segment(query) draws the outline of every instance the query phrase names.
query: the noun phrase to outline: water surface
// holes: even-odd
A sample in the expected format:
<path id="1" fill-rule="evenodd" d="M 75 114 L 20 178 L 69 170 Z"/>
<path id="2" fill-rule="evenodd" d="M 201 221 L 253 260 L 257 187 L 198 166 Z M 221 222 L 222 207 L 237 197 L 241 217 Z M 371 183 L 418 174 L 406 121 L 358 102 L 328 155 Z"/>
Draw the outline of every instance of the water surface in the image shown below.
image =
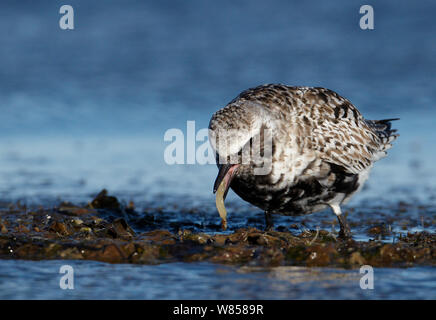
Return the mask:
<path id="1" fill-rule="evenodd" d="M 360 282 L 361 275 L 358 270 L 349 270 L 322 268 L 280 267 L 269 269 L 224 266 L 205 263 L 179 263 L 147 266 L 78 261 L 42 261 L 37 263 L 29 261 L 0 260 L 0 299 L 231 299 L 401 299 L 436 299 L 436 276 L 433 268 L 385 269 L 374 269 L 374 289 L 361 289 Z M 60 277 L 64 274 L 59 274 L 59 268 L 66 264 L 74 267 L 74 290 L 62 290 L 59 286 Z"/>

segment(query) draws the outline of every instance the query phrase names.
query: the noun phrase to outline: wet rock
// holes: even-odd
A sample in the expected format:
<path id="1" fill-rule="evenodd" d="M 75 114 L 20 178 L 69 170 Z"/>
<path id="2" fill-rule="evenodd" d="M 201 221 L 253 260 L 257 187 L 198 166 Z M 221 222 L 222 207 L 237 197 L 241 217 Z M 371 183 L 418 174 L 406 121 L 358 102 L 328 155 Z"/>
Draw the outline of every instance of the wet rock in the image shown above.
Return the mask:
<path id="1" fill-rule="evenodd" d="M 112 196 L 108 196 L 108 193 L 106 189 L 103 189 L 92 201 L 89 206 L 90 206 L 90 208 L 100 209 L 104 209 L 112 211 L 120 212 L 121 210 L 121 206 L 117 198 Z"/>
<path id="2" fill-rule="evenodd" d="M 268 267 L 278 266 L 283 264 L 285 257 L 285 256 L 282 250 L 278 248 L 257 248 L 252 256 L 252 260 L 250 260 L 245 264 L 258 265 Z"/>
<path id="3" fill-rule="evenodd" d="M 338 255 L 336 248 L 332 245 L 316 245 L 310 247 L 306 249 L 308 256 L 306 259 L 306 266 L 328 266 Z"/>
<path id="4" fill-rule="evenodd" d="M 8 230 L 6 226 L 0 218 L 0 232 L 5 234 L 8 233 Z"/>
<path id="5" fill-rule="evenodd" d="M 299 265 L 308 258 L 308 254 L 306 250 L 306 246 L 299 244 L 301 245 L 292 246 L 288 247 L 286 251 L 285 257 L 290 265 Z"/>
<path id="6" fill-rule="evenodd" d="M 175 244 L 176 242 L 177 237 L 173 234 L 170 232 L 166 230 L 154 230 L 156 231 L 152 231 L 145 233 L 143 238 L 148 240 L 154 242 L 166 245 Z"/>
<path id="7" fill-rule="evenodd" d="M 364 259 L 360 253 L 361 252 L 353 252 L 350 256 L 349 263 L 350 261 L 350 264 L 363 265 L 367 264 L 366 263 L 365 259 Z"/>
<path id="8" fill-rule="evenodd" d="M 83 225 L 83 220 L 76 218 L 77 219 L 73 219 L 72 222 L 74 226 L 78 227 L 82 225 Z"/>
<path id="9" fill-rule="evenodd" d="M 365 263 L 377 267 L 430 265 L 436 267 L 436 235 L 430 232 L 402 233 L 396 235 L 392 244 L 375 240 L 366 242 L 350 240 L 344 241 L 336 238 L 335 232 L 321 229 L 314 230 L 287 228 L 268 232 L 254 228 L 241 228 L 225 233 L 208 233 L 192 231 L 192 226 L 197 224 L 187 220 L 177 224 L 177 228 L 160 231 L 159 227 L 171 225 L 166 220 L 172 218 L 163 212 L 159 213 L 147 227 L 155 230 L 137 234 L 129 224 L 136 227 L 132 220 L 103 216 L 97 209 L 85 208 L 64 203 L 58 208 L 39 208 L 35 210 L 22 209 L 15 205 L 2 211 L 0 222 L 0 258 L 41 259 L 84 259 L 120 263 L 138 263 L 151 264 L 181 261 L 203 261 L 251 266 L 279 266 L 284 265 L 357 268 Z M 371 231 L 377 238 L 390 230 L 385 227 L 394 222 L 385 218 L 386 224 L 380 224 L 380 220 L 372 220 L 370 224 L 375 229 Z M 105 201 L 95 204 L 101 208 L 119 208 L 118 200 L 107 200 L 107 193 L 96 197 Z M 413 226 L 418 225 L 419 221 L 408 222 L 410 218 L 402 220 Z M 326 228 L 331 229 L 331 223 Z"/>
<path id="10" fill-rule="evenodd" d="M 22 233 L 28 233 L 29 231 L 29 229 L 25 226 L 21 224 L 20 223 L 16 229 L 17 232 Z"/>
<path id="11" fill-rule="evenodd" d="M 63 259 L 71 259 L 78 260 L 83 259 L 83 256 L 79 249 L 75 247 L 71 248 L 67 248 L 63 250 L 59 250 L 59 257 Z"/>
<path id="12" fill-rule="evenodd" d="M 55 221 L 50 225 L 49 230 L 50 231 L 55 232 L 61 235 L 69 235 L 70 233 L 65 223 Z"/>
<path id="13" fill-rule="evenodd" d="M 367 233 L 370 235 L 375 236 L 387 236 L 391 234 L 392 233 L 391 230 L 390 226 L 383 224 L 382 224 L 370 228 Z"/>
<path id="14" fill-rule="evenodd" d="M 133 263 L 150 264 L 156 264 L 164 262 L 168 262 L 168 257 L 162 257 L 162 252 L 161 247 L 160 247 L 156 245 L 139 245 L 136 249 L 136 250 L 131 256 L 131 262 Z"/>
<path id="15" fill-rule="evenodd" d="M 60 207 L 58 210 L 59 213 L 72 216 L 77 216 L 86 215 L 94 212 L 94 211 L 88 208 L 74 207 Z"/>
<path id="16" fill-rule="evenodd" d="M 255 249 L 247 247 L 241 246 L 230 246 L 217 251 L 212 257 L 211 255 L 210 261 L 219 263 L 232 264 L 240 264 L 249 261 L 252 256 L 254 255 Z"/>
<path id="17" fill-rule="evenodd" d="M 86 227 L 81 227 L 79 231 L 79 232 L 86 233 L 92 233 L 92 229 L 90 227 L 84 226 Z"/>
<path id="18" fill-rule="evenodd" d="M 247 243 L 263 246 L 269 247 L 274 246 L 279 246 L 282 244 L 282 240 L 278 237 L 273 234 L 262 233 L 256 232 L 251 232 L 247 234 Z"/>
<path id="19" fill-rule="evenodd" d="M 198 244 L 206 244 L 211 242 L 211 236 L 208 235 L 204 233 L 192 233 L 192 232 L 188 230 L 184 230 L 179 232 L 179 240 L 182 242 L 187 241 L 191 241 Z"/>
<path id="20" fill-rule="evenodd" d="M 113 263 L 118 262 L 122 262 L 124 261 L 126 257 L 125 256 L 118 246 L 114 244 L 110 244 L 105 247 L 104 248 L 99 257 L 99 260 L 107 262 L 111 262 Z"/>
<path id="21" fill-rule="evenodd" d="M 39 250 L 39 248 L 31 243 L 28 243 L 21 245 L 12 252 L 15 256 L 21 258 L 25 258 L 31 256 L 35 256 L 38 254 Z"/>
<path id="22" fill-rule="evenodd" d="M 135 232 L 133 230 L 127 223 L 123 218 L 118 218 L 112 222 L 112 226 L 110 228 L 110 232 L 113 234 L 114 238 L 129 239 L 133 238 L 135 236 Z"/>

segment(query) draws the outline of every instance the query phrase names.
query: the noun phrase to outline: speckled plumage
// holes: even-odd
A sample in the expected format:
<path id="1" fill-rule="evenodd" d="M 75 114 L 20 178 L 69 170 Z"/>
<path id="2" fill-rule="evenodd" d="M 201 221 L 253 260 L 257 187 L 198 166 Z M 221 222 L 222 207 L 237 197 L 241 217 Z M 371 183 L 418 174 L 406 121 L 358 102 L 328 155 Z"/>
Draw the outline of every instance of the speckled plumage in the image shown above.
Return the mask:
<path id="1" fill-rule="evenodd" d="M 227 105 L 212 116 L 209 127 L 213 131 L 236 129 L 239 133 L 238 145 L 233 146 L 233 152 L 246 148 L 253 136 L 260 133 L 265 129 L 270 129 L 273 136 L 272 171 L 266 175 L 257 175 L 253 174 L 254 164 L 241 164 L 235 174 L 230 186 L 240 197 L 267 212 L 288 215 L 300 215 L 315 212 L 330 206 L 337 215 L 341 214 L 339 206 L 349 200 L 363 185 L 374 162 L 384 157 L 392 142 L 397 136 L 391 128 L 389 120 L 372 121 L 366 120 L 352 103 L 331 90 L 323 88 L 302 87 L 268 84 L 245 90 Z M 215 146 L 217 154 L 221 155 L 219 147 Z"/>

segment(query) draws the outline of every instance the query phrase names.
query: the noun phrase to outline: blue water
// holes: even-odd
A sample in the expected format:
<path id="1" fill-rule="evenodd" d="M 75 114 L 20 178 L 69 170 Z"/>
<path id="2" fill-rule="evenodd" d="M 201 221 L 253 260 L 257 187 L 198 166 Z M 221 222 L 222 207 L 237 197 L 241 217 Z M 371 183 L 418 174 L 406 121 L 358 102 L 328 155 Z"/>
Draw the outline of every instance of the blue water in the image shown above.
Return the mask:
<path id="1" fill-rule="evenodd" d="M 375 204 L 387 207 L 398 200 L 431 208 L 423 214 L 427 222 L 434 219 L 436 192 L 434 129 L 436 91 L 434 85 L 436 66 L 435 18 L 436 4 L 432 1 L 409 2 L 389 0 L 374 4 L 375 30 L 363 31 L 358 28 L 360 1 L 311 2 L 271 1 L 107 1 L 103 3 L 77 0 L 67 2 L 75 8 L 75 31 L 63 31 L 58 27 L 60 1 L 10 1 L 0 2 L 0 113 L 0 198 L 2 202 L 21 200 L 25 204 L 49 206 L 64 200 L 85 203 L 103 187 L 124 201 L 134 200 L 138 208 L 180 206 L 185 210 L 200 208 L 214 215 L 214 200 L 211 190 L 216 171 L 215 165 L 167 165 L 163 160 L 165 130 L 178 127 L 186 133 L 186 120 L 196 120 L 196 129 L 205 128 L 212 113 L 234 98 L 240 91 L 259 84 L 277 82 L 293 85 L 323 86 L 334 90 L 351 100 L 368 119 L 400 117 L 401 121 L 394 123 L 401 135 L 387 158 L 376 164 L 366 188 L 349 206 L 358 205 L 367 210 Z M 181 280 L 179 270 L 191 274 L 182 284 L 194 287 L 196 274 L 215 297 L 251 298 L 236 279 L 248 282 L 247 288 L 260 287 L 271 273 L 239 273 L 238 269 L 207 265 L 120 266 L 80 262 L 78 268 L 103 271 L 107 280 L 97 284 L 89 279 L 88 288 L 66 293 L 45 285 L 47 268 L 57 268 L 55 262 L 30 262 L 0 261 L 9 274 L 0 278 L 1 294 L 8 298 L 29 297 L 92 297 L 92 287 L 101 289 L 101 298 L 117 297 L 164 298 L 165 285 L 149 290 L 140 274 L 150 274 L 163 283 L 169 278 Z M 338 288 L 333 297 L 393 297 L 422 298 L 433 294 L 427 284 L 433 268 L 379 270 L 383 276 L 374 296 L 362 296 L 362 292 Z M 323 283 L 309 280 L 299 283 L 299 295 L 294 295 L 285 284 L 283 292 L 271 286 L 261 292 L 266 296 L 285 298 L 322 297 Z M 230 217 L 257 211 L 230 193 L 228 203 Z M 119 280 L 129 276 L 130 270 L 135 270 L 135 289 L 128 293 L 128 284 Z M 416 283 L 394 279 L 408 271 Z M 215 271 L 226 269 L 226 277 L 214 279 Z M 19 281 L 29 281 L 32 285 L 8 286 Z M 328 276 L 342 270 L 318 271 Z M 117 282 L 117 290 L 112 290 L 111 281 Z M 218 281 L 228 281 L 226 287 Z"/>
<path id="2" fill-rule="evenodd" d="M 122 264 L 117 265 L 95 262 L 73 261 L 42 261 L 38 263 L 27 261 L 0 261 L 0 299 L 231 299 L 402 299 L 436 299 L 436 275 L 433 268 L 385 269 L 374 268 L 374 276 L 373 289 L 362 289 L 360 285 L 361 275 L 358 270 L 329 269 L 292 267 L 280 267 L 268 269 L 223 266 L 205 263 L 178 263 L 155 266 L 146 266 Z M 70 265 L 74 271 L 74 289 L 61 289 L 60 284 L 63 275 L 58 272 L 63 265 Z"/>

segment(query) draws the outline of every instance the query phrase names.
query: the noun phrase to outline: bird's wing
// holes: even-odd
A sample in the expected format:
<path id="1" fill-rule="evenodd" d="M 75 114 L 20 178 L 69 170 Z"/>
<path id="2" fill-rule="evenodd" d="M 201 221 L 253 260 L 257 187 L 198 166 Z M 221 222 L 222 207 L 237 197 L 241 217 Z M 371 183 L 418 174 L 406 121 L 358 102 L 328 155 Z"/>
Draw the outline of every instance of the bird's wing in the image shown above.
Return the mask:
<path id="1" fill-rule="evenodd" d="M 306 107 L 310 108 L 311 117 L 303 118 L 301 122 L 311 127 L 310 133 L 306 140 L 312 149 L 317 153 L 319 157 L 327 162 L 335 164 L 344 168 L 346 172 L 356 174 L 369 167 L 375 162 L 386 155 L 387 145 L 387 141 L 384 141 L 374 128 L 370 126 L 357 109 L 346 99 L 331 90 L 320 88 L 314 88 L 304 93 Z"/>

